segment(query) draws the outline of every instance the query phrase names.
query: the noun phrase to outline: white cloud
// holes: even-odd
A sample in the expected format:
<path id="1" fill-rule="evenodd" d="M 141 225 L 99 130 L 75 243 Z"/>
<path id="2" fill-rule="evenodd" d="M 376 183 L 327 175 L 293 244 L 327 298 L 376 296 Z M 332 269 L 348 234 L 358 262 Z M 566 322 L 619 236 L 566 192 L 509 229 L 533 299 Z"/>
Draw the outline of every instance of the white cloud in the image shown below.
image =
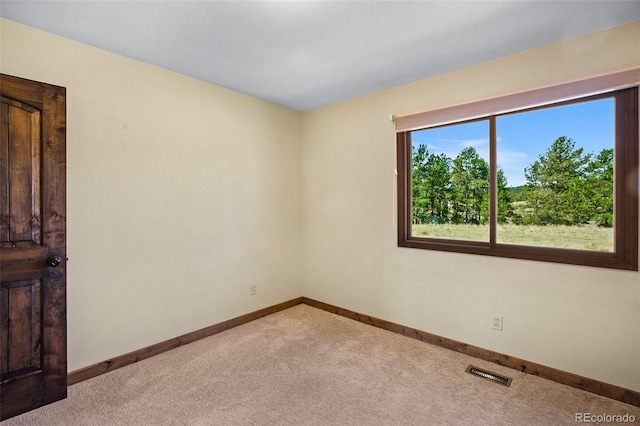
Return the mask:
<path id="1" fill-rule="evenodd" d="M 497 155 L 498 161 L 498 166 L 501 167 L 507 179 L 509 186 L 518 186 L 523 185 L 527 182 L 524 176 L 524 168 L 528 166 L 532 162 L 527 153 L 505 149 L 498 149 Z"/>

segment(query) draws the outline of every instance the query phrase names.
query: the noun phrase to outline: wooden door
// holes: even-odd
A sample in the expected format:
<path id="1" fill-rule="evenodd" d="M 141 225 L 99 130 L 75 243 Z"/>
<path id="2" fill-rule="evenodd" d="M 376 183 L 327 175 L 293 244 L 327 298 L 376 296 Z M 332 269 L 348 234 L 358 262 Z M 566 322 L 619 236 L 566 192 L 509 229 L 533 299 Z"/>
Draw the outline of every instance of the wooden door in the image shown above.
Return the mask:
<path id="1" fill-rule="evenodd" d="M 0 74 L 0 353 L 0 419 L 5 419 L 66 397 L 66 183 L 66 92 L 64 88 Z"/>

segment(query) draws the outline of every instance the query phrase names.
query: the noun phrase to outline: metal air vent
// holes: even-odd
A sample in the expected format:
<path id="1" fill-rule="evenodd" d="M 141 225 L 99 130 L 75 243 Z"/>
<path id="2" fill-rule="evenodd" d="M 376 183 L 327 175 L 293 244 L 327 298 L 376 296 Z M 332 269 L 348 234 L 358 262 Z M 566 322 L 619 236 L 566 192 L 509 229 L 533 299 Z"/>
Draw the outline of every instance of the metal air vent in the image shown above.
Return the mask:
<path id="1" fill-rule="evenodd" d="M 468 373 L 472 374 L 490 381 L 496 383 L 509 387 L 513 379 L 479 368 L 471 365 L 469 365 L 465 371 Z"/>

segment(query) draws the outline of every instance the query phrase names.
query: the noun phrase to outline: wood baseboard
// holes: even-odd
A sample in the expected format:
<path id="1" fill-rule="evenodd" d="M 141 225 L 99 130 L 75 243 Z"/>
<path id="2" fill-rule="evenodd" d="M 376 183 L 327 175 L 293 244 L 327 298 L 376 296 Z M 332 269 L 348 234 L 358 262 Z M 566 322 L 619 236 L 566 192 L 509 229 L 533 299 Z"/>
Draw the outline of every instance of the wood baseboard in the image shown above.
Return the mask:
<path id="1" fill-rule="evenodd" d="M 289 308 L 302 303 L 302 298 L 300 297 L 228 320 L 199 330 L 146 347 L 87 367 L 68 373 L 67 378 L 67 382 L 68 386 L 97 376 L 179 347 L 187 344 L 249 322 L 254 320 Z"/>
<path id="2" fill-rule="evenodd" d="M 500 365 L 519 371 L 523 370 L 527 373 L 639 407 L 640 407 L 640 392 L 627 389 L 521 359 L 457 341 L 391 322 L 352 311 L 305 297 L 301 297 L 247 314 L 171 339 L 74 371 L 68 374 L 67 381 L 69 386 L 74 384 L 142 360 L 257 319 L 289 308 L 302 303 L 332 313 L 383 329 Z"/>
<path id="3" fill-rule="evenodd" d="M 640 408 L 640 392 L 635 391 L 581 376 L 521 359 L 443 337 L 352 311 L 304 297 L 301 302 L 307 305 L 370 325 L 407 336 L 425 342 L 510 368 L 528 373 L 546 379 L 623 402 Z"/>

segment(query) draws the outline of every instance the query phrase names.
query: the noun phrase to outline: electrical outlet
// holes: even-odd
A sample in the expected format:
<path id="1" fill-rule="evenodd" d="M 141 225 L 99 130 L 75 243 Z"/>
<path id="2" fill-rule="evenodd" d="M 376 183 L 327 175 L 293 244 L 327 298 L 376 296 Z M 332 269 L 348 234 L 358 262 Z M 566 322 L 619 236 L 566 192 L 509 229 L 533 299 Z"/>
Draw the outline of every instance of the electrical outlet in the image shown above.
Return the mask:
<path id="1" fill-rule="evenodd" d="M 257 292 L 257 286 L 256 284 L 252 284 L 251 286 L 250 284 L 250 295 L 255 295 Z"/>
<path id="2" fill-rule="evenodd" d="M 503 329 L 503 316 L 501 316 L 495 315 L 497 316 L 493 316 L 493 323 L 492 328 L 495 330 L 502 331 Z"/>

